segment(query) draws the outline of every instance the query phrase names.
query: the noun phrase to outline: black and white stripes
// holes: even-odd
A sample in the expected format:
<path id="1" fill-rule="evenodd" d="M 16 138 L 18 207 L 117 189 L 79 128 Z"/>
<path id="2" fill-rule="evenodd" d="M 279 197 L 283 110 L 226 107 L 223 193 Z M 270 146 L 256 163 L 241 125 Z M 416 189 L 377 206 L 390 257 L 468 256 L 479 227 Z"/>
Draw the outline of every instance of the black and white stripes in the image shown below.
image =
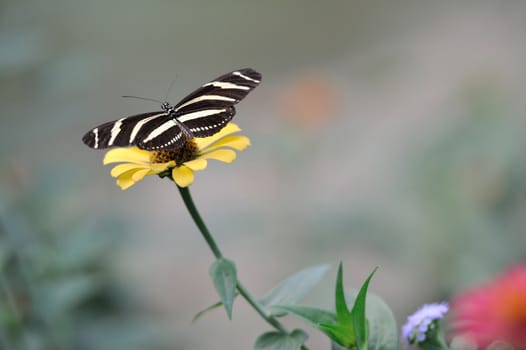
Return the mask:
<path id="1" fill-rule="evenodd" d="M 187 96 L 176 105 L 172 106 L 167 103 L 162 103 L 162 111 L 146 113 L 123 118 L 100 125 L 86 133 L 83 138 L 83 142 L 91 148 L 102 149 L 117 146 L 130 146 L 134 145 L 144 150 L 176 149 L 182 147 L 186 139 L 210 136 L 218 132 L 232 119 L 236 112 L 234 106 L 240 101 L 261 82 L 261 74 L 249 68 L 245 68 L 225 74 L 205 84 Z"/>

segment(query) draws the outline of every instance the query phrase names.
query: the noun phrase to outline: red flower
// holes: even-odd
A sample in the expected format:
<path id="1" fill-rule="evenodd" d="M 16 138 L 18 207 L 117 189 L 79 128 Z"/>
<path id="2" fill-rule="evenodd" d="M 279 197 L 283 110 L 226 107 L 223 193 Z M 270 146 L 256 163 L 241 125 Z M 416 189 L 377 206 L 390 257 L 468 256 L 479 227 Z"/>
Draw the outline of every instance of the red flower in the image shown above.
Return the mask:
<path id="1" fill-rule="evenodd" d="M 451 305 L 454 319 L 453 323 L 455 332 L 460 335 L 464 335 L 474 342 L 481 349 L 485 348 L 494 341 L 503 341 L 520 349 L 526 349 L 526 265 L 519 265 L 509 269 L 490 283 L 472 289 L 462 293 L 453 299 Z"/>

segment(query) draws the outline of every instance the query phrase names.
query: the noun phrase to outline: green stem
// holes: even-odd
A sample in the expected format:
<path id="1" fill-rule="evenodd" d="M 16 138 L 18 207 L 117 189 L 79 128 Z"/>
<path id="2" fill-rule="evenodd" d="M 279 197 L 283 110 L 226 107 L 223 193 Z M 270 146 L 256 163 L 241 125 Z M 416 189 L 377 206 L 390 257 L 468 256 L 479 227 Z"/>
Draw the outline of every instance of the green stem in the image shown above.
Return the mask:
<path id="1" fill-rule="evenodd" d="M 201 217 L 194 203 L 190 193 L 188 187 L 182 187 L 178 186 L 179 191 L 188 210 L 195 223 L 198 227 L 200 232 L 212 251 L 215 257 L 218 259 L 222 258 L 223 256 Z"/>
<path id="2" fill-rule="evenodd" d="M 182 187 L 178 186 L 179 191 L 187 208 L 203 237 L 212 251 L 215 257 L 218 259 L 222 258 L 223 256 L 220 250 L 201 217 L 193 201 L 188 187 Z M 237 289 L 244 298 L 266 322 L 282 333 L 289 334 L 288 330 L 275 318 L 271 316 L 269 316 L 257 301 L 239 281 L 237 281 Z M 305 350 L 309 350 L 303 344 L 302 349 Z"/>
<path id="3" fill-rule="evenodd" d="M 448 346 L 444 336 L 444 332 L 441 320 L 440 319 L 433 321 L 432 325 L 436 325 L 432 330 L 428 330 L 428 333 L 426 333 L 426 338 L 422 343 L 418 343 L 419 347 L 423 350 L 449 350 L 449 346 Z"/>
<path id="4" fill-rule="evenodd" d="M 288 330 L 275 318 L 268 315 L 263 309 L 260 305 L 251 295 L 243 285 L 237 280 L 237 289 L 239 292 L 251 306 L 255 309 L 257 313 L 276 329 L 283 333 L 288 334 Z"/>

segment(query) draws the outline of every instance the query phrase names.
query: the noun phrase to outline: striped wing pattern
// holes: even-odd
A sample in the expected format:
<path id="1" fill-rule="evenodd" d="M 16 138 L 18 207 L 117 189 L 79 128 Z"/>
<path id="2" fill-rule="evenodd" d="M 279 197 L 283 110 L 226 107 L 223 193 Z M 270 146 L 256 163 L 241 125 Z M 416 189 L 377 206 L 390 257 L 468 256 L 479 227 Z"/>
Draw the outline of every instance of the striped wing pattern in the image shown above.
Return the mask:
<path id="1" fill-rule="evenodd" d="M 205 84 L 187 96 L 173 107 L 169 106 L 162 111 L 140 114 L 105 123 L 94 128 L 84 135 L 83 142 L 91 148 L 102 149 L 117 146 L 130 146 L 134 145 L 144 150 L 169 149 L 176 149 L 182 147 L 186 139 L 194 137 L 207 137 L 219 132 L 235 115 L 234 105 L 240 101 L 261 82 L 261 75 L 252 69 L 246 68 L 225 74 Z"/>
<path id="2" fill-rule="evenodd" d="M 163 111 L 145 113 L 123 118 L 102 124 L 86 133 L 83 138 L 83 142 L 88 146 L 92 148 L 99 149 L 108 148 L 114 146 L 124 147 L 137 144 L 137 142 L 145 137 L 145 130 L 154 129 L 170 119 L 169 114 Z"/>

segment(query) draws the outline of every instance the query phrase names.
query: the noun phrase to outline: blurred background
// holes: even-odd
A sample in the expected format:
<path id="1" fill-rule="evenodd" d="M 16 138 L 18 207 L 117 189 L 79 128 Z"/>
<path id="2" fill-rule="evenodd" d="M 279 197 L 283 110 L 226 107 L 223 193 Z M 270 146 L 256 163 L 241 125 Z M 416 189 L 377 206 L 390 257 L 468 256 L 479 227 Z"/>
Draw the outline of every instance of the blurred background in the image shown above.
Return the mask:
<path id="1" fill-rule="evenodd" d="M 268 1 L 134 1 L 4 0 L 0 2 L 0 312 L 2 349 L 248 349 L 268 326 L 239 298 L 231 323 L 220 309 L 191 324 L 193 314 L 218 300 L 207 272 L 213 258 L 183 206 L 176 187 L 151 176 L 127 191 L 121 191 L 102 164 L 103 153 L 84 147 L 80 137 L 93 126 L 131 114 L 159 109 L 155 103 L 119 98 L 127 94 L 162 99 L 175 78 L 168 100 L 174 103 L 203 83 L 236 68 L 251 67 L 263 73 L 263 84 L 238 106 L 236 121 L 253 143 L 231 166 L 213 162 L 205 172 L 197 173 L 192 190 L 196 203 L 226 256 L 237 263 L 239 278 L 258 297 L 285 277 L 308 266 L 329 263 L 334 267 L 303 303 L 332 309 L 336 265 L 344 262 L 346 286 L 358 287 L 376 265 L 380 267 L 370 287 L 392 307 L 399 324 L 422 303 L 442 300 L 526 258 L 526 40 L 526 3 L 522 1 Z M 328 340 L 309 328 L 312 349 L 328 348 Z"/>

